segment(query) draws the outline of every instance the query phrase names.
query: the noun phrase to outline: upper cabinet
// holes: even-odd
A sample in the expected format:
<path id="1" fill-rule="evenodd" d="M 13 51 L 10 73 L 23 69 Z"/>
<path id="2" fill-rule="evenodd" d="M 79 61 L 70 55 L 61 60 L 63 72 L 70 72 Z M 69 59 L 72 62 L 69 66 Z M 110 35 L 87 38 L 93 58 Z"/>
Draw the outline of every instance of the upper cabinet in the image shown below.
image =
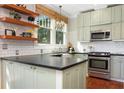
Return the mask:
<path id="1" fill-rule="evenodd" d="M 121 23 L 113 23 L 112 26 L 112 40 L 114 41 L 122 39 L 121 38 Z"/>
<path id="2" fill-rule="evenodd" d="M 90 26 L 91 13 L 89 12 L 85 13 L 82 13 L 78 15 L 77 22 L 77 27 L 83 27 Z"/>
<path id="3" fill-rule="evenodd" d="M 100 10 L 96 10 L 98 11 L 92 11 L 91 14 L 91 25 L 96 25 L 100 24 Z"/>
<path id="4" fill-rule="evenodd" d="M 98 25 L 111 23 L 111 8 L 107 8 L 103 9 L 94 11 L 91 12 L 91 25 Z"/>
<path id="5" fill-rule="evenodd" d="M 122 13 L 121 9 L 122 11 L 122 6 L 114 6 L 116 7 L 112 7 L 112 23 L 121 22 L 121 17 L 122 19 L 121 15 L 122 17 Z"/>
<path id="6" fill-rule="evenodd" d="M 79 27 L 79 34 L 78 32 L 79 37 L 79 41 L 85 42 L 89 42 L 90 40 L 90 27 Z"/>
<path id="7" fill-rule="evenodd" d="M 82 23 L 84 22 L 83 19 L 83 14 L 82 13 L 78 15 L 77 20 L 77 27 L 81 27 L 85 24 Z"/>
<path id="8" fill-rule="evenodd" d="M 78 16 L 78 20 L 77 23 L 78 21 L 77 25 L 78 24 L 77 28 L 78 27 L 80 37 L 80 41 L 90 41 L 90 32 L 93 31 L 98 31 L 96 30 L 103 31 L 110 31 L 111 33 L 111 37 L 113 41 L 123 41 L 124 39 L 124 5 L 117 5 L 119 6 L 114 6 L 106 8 L 93 11 L 89 12 L 82 13 Z"/>
<path id="9" fill-rule="evenodd" d="M 106 24 L 111 23 L 111 8 L 103 8 L 105 9 L 101 9 L 100 12 L 100 24 Z"/>
<path id="10" fill-rule="evenodd" d="M 85 13 L 83 15 L 83 25 L 84 27 L 89 26 L 90 26 L 91 22 L 90 24 L 91 20 L 91 13 L 89 12 Z"/>
<path id="11" fill-rule="evenodd" d="M 122 5 L 122 21 L 124 21 L 124 5 Z"/>

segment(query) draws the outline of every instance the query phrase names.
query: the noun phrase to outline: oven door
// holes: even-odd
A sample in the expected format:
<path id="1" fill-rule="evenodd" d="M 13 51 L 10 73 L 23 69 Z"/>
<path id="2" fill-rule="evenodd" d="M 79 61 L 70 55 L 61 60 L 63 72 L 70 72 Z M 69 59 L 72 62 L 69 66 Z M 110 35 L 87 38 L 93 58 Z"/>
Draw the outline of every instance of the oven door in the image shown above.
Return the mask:
<path id="1" fill-rule="evenodd" d="M 108 57 L 89 57 L 89 61 L 88 65 L 89 69 L 88 67 L 89 70 L 101 71 L 106 72 L 110 72 L 110 58 Z"/>

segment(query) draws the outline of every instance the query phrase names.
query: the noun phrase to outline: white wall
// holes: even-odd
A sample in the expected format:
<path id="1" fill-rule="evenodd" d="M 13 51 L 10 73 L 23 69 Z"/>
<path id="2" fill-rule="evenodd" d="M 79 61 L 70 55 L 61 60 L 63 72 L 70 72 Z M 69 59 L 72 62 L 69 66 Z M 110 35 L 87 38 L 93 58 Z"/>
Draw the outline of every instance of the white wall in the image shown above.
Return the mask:
<path id="1" fill-rule="evenodd" d="M 69 35 L 68 41 L 72 43 L 75 49 L 77 50 L 77 46 L 78 42 L 77 43 L 78 39 L 78 35 L 77 24 L 77 19 L 76 18 L 73 18 L 69 19 L 68 29 L 70 31 L 67 33 L 69 33 L 68 37 Z"/>

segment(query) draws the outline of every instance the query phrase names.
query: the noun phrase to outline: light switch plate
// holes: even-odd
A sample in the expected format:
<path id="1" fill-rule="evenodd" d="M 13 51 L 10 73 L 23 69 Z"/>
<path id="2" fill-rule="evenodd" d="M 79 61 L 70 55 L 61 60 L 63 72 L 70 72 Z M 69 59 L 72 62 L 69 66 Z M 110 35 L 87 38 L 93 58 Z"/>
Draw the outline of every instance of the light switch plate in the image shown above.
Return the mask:
<path id="1" fill-rule="evenodd" d="M 17 55 L 19 55 L 19 50 L 16 50 L 15 53 Z"/>

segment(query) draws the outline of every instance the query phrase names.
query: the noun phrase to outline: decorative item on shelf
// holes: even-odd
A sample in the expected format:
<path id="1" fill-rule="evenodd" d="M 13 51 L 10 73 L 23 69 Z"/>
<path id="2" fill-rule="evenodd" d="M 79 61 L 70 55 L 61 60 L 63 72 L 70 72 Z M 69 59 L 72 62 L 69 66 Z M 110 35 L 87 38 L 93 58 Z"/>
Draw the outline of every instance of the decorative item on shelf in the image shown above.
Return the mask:
<path id="1" fill-rule="evenodd" d="M 60 4 L 59 9 L 60 7 L 60 13 L 58 18 L 56 18 L 55 25 L 55 30 L 59 31 L 63 31 L 64 25 L 65 25 L 63 21 L 61 20 L 62 18 L 61 19 L 62 14 L 61 16 L 61 10 L 62 6 Z"/>
<path id="2" fill-rule="evenodd" d="M 26 8 L 26 5 L 24 4 L 17 4 L 15 5 L 21 7 Z"/>
<path id="3" fill-rule="evenodd" d="M 9 29 L 5 29 L 5 35 L 7 35 L 16 36 L 16 34 L 15 30 Z"/>
<path id="4" fill-rule="evenodd" d="M 30 32 L 22 32 L 22 34 L 19 34 L 23 37 L 30 37 L 31 38 L 32 37 L 32 33 Z"/>
<path id="5" fill-rule="evenodd" d="M 34 17 L 30 16 L 29 15 L 28 20 L 29 22 L 33 23 L 35 19 Z"/>
<path id="6" fill-rule="evenodd" d="M 21 15 L 16 12 L 13 10 L 12 10 L 9 12 L 10 16 L 11 17 L 15 19 L 20 20 L 21 19 Z"/>

